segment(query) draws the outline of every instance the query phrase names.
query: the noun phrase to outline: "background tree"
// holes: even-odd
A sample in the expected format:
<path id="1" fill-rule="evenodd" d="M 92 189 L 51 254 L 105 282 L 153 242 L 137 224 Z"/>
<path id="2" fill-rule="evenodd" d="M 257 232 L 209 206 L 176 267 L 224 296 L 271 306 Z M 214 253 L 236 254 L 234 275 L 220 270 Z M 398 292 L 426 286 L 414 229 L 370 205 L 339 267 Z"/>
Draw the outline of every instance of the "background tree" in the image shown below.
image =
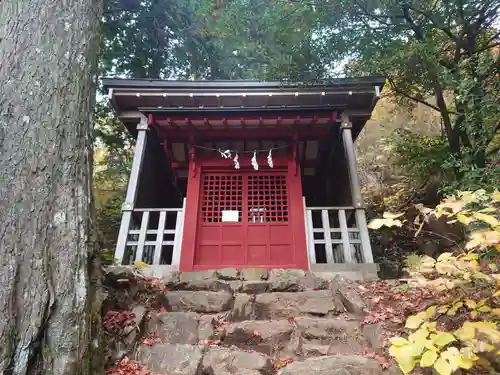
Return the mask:
<path id="1" fill-rule="evenodd" d="M 269 44 L 268 39 L 279 40 L 288 36 L 296 40 L 295 46 L 307 45 L 315 58 L 299 65 L 300 57 L 292 52 L 288 54 L 289 60 L 281 59 L 268 60 L 276 65 L 270 70 L 282 72 L 282 76 L 297 80 L 328 79 L 341 72 L 348 75 L 361 75 L 382 74 L 386 76 L 395 98 L 403 105 L 423 104 L 439 113 L 448 146 L 448 156 L 440 168 L 454 172 L 451 180 L 473 185 L 479 182 L 500 181 L 497 148 L 491 146 L 500 122 L 500 82 L 498 78 L 499 54 L 493 51 L 499 45 L 499 28 L 500 0 L 427 0 L 371 0 L 367 1 L 351 0 L 284 1 L 262 2 L 252 8 L 247 0 L 233 0 L 225 2 L 220 12 L 206 23 L 207 27 L 219 36 L 219 43 L 240 46 L 249 54 Z M 230 22 L 237 15 L 252 15 L 247 22 Z M 252 34 L 253 39 L 248 43 L 249 31 L 257 21 L 260 33 Z"/>
<path id="2" fill-rule="evenodd" d="M 33 0 L 3 0 L 0 14 L 0 186 L 0 342 L 0 373 L 13 375 L 38 374 L 70 375 L 99 373 L 92 365 L 92 356 L 93 320 L 94 289 L 91 278 L 93 253 L 91 172 L 92 164 L 92 140 L 91 127 L 94 108 L 96 68 L 99 40 L 99 25 L 102 14 L 101 0 L 73 0 L 69 2 Z"/>

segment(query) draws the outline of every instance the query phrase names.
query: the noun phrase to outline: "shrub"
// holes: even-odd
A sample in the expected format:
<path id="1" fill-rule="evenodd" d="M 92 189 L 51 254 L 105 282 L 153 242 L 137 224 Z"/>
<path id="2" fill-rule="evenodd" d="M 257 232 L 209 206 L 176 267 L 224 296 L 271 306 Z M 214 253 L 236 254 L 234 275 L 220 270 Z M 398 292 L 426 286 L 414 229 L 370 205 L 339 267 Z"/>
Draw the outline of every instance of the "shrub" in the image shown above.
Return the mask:
<path id="1" fill-rule="evenodd" d="M 408 374 L 417 364 L 421 367 L 433 367 L 440 375 L 449 375 L 459 369 L 469 369 L 479 367 L 492 370 L 498 367 L 497 359 L 500 354 L 500 275 L 497 262 L 500 249 L 500 226 L 499 217 L 500 195 L 498 191 L 488 195 L 483 189 L 475 192 L 462 192 L 445 200 L 433 210 L 420 207 L 421 223 L 427 215 L 446 216 L 450 223 L 458 221 L 467 226 L 469 233 L 469 240 L 460 254 L 447 253 L 441 254 L 436 260 L 427 256 L 422 256 L 412 260 L 410 285 L 424 286 L 435 292 L 436 303 L 426 309 L 408 317 L 405 326 L 408 330 L 408 337 L 395 337 L 391 339 L 390 353 L 395 359 L 403 372 Z M 389 226 L 390 227 L 403 225 L 398 214 L 387 214 L 382 218 L 370 223 L 371 227 Z"/>

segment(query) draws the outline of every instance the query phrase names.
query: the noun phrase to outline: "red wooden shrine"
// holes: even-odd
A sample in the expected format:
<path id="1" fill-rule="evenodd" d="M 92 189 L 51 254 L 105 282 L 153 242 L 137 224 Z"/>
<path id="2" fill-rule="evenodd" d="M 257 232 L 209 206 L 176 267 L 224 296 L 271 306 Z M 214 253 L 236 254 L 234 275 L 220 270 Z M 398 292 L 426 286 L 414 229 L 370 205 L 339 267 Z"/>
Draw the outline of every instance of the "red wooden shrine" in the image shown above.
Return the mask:
<path id="1" fill-rule="evenodd" d="M 316 136 L 327 135 L 324 128 L 315 129 L 308 128 L 301 131 L 293 126 L 300 123 L 327 124 L 336 118 L 336 113 L 332 112 L 327 115 L 307 117 L 295 116 L 237 117 L 232 116 L 204 118 L 198 116 L 178 118 L 165 117 L 161 114 L 150 113 L 148 120 L 164 138 L 164 145 L 169 137 L 187 136 L 191 140 L 184 223 L 180 271 L 197 271 L 223 267 L 240 268 L 251 267 L 308 269 L 308 263 L 300 166 L 297 159 L 297 142 L 300 135 Z M 252 151 L 248 150 L 238 153 L 240 168 L 236 170 L 233 160 L 222 158 L 218 150 L 212 149 L 205 153 L 206 148 L 198 148 L 194 140 L 195 128 L 199 140 L 211 136 L 223 130 L 224 139 L 229 142 L 247 138 L 258 138 L 261 142 L 272 141 L 276 138 L 288 140 L 289 144 L 255 152 L 259 169 L 255 170 L 251 163 Z M 272 155 L 272 169 L 266 161 L 270 150 Z M 228 129 L 231 124 L 237 124 L 238 128 Z M 231 150 L 233 158 L 239 150 Z"/>
<path id="2" fill-rule="evenodd" d="M 110 99 L 117 116 L 136 139 L 136 149 L 129 181 L 115 257 L 125 265 L 141 260 L 153 265 L 173 265 L 181 271 L 194 271 L 232 267 L 239 269 L 249 267 L 310 269 L 310 264 L 340 259 L 373 263 L 356 171 L 353 142 L 370 116 L 385 80 L 381 77 L 367 77 L 359 79 L 340 79 L 328 84 L 307 85 L 249 81 L 175 81 L 104 79 L 104 86 L 110 90 Z M 311 213 L 315 210 L 321 211 L 323 240 L 316 238 L 318 218 Z M 350 226 L 355 216 L 346 214 L 347 210 L 355 210 L 357 227 Z M 337 246 L 342 246 L 342 256 L 335 253 Z M 350 234 L 360 233 L 361 239 L 357 239 Z M 343 234 L 341 239 L 334 238 L 337 232 Z M 325 246 L 324 250 L 316 249 L 317 244 Z M 354 250 L 360 243 L 364 249 Z"/>

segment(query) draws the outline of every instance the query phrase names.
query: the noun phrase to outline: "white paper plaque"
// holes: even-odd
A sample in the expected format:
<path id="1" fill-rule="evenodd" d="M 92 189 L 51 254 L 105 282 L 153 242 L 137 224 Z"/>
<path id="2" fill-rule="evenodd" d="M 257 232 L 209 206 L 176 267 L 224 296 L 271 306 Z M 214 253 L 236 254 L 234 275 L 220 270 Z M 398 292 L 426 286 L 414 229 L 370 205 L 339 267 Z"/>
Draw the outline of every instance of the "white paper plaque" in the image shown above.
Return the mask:
<path id="1" fill-rule="evenodd" d="M 222 213 L 222 222 L 238 222 L 239 220 L 239 211 L 237 210 L 223 210 Z"/>

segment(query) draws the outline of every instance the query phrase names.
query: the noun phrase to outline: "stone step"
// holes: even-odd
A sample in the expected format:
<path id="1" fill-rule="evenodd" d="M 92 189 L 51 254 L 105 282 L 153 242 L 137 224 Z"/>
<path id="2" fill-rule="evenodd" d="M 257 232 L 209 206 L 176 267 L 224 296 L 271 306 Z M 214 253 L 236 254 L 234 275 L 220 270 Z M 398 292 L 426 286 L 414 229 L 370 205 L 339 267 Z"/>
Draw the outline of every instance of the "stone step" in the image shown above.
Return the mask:
<path id="1" fill-rule="evenodd" d="M 145 326 L 146 333 L 151 334 L 165 344 L 173 344 L 208 345 L 215 342 L 222 347 L 235 348 L 239 350 L 260 352 L 274 358 L 285 360 L 291 359 L 295 360 L 318 356 L 338 354 L 351 354 L 376 350 L 372 344 L 373 338 L 365 338 L 359 320 L 346 320 L 346 316 L 331 318 L 321 318 L 299 317 L 276 320 L 251 320 L 220 325 L 220 322 L 211 315 L 201 315 L 194 313 L 168 312 L 166 313 L 152 313 Z"/>
<path id="2" fill-rule="evenodd" d="M 217 347 L 209 347 L 181 344 L 158 344 L 153 346 L 140 346 L 136 352 L 133 359 L 146 366 L 150 371 L 165 374 L 176 375 L 270 375 L 275 373 L 276 360 L 262 353 Z M 372 359 L 357 355 L 326 355 L 319 357 L 309 358 L 301 360 L 282 362 L 288 364 L 278 370 L 277 375 L 387 375 L 400 375 L 401 373 L 394 364 L 385 371 L 378 360 Z"/>
<path id="3" fill-rule="evenodd" d="M 230 268 L 215 271 L 189 272 L 180 273 L 176 272 L 171 273 L 165 280 L 166 287 L 171 290 L 210 291 L 227 291 L 247 293 L 284 292 L 294 292 L 310 290 L 329 289 L 329 284 L 328 280 L 316 276 L 312 273 L 294 269 L 276 269 L 269 271 L 259 268 L 238 270 Z"/>
<path id="4" fill-rule="evenodd" d="M 302 361 L 292 363 L 278 371 L 276 375 L 383 375 L 391 375 L 402 374 L 394 366 L 385 371 L 377 360 L 372 359 L 361 356 L 324 356 L 326 357 L 313 358 Z"/>

